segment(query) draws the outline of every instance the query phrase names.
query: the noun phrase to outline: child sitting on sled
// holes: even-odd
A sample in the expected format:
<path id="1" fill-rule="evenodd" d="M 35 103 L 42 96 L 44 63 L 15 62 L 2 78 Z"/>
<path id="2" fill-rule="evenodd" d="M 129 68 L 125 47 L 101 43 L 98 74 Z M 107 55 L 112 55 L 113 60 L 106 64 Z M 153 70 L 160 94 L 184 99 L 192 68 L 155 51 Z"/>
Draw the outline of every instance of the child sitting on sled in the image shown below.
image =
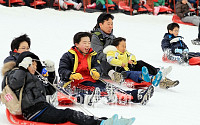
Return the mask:
<path id="1" fill-rule="evenodd" d="M 78 32 L 74 37 L 73 42 L 74 40 L 74 45 L 69 51 L 64 54 L 63 55 L 60 60 L 59 67 L 58 71 L 60 76 L 61 81 L 65 82 L 64 86 L 70 82 L 71 86 L 72 89 L 76 87 L 76 90 L 81 90 L 79 91 L 84 92 L 80 94 L 91 94 L 95 91 L 96 87 L 100 89 L 102 95 L 108 93 L 110 93 L 106 90 L 107 86 L 107 83 L 103 82 L 103 81 L 100 77 L 101 69 L 101 65 L 98 63 L 97 58 L 97 54 L 90 46 L 91 34 L 87 32 Z M 146 90 L 141 89 L 139 90 L 126 91 L 121 89 L 120 90 L 129 95 L 134 99 L 130 100 L 137 103 L 147 104 L 146 103 L 152 95 L 154 90 L 153 86 L 149 86 Z M 116 91 L 119 93 L 118 89 Z"/>
<path id="2" fill-rule="evenodd" d="M 117 37 L 119 38 L 114 39 L 112 45 L 107 46 L 103 51 L 107 56 L 107 60 L 109 64 L 113 67 L 114 70 L 118 72 L 122 72 L 124 74 L 125 78 L 129 78 L 133 80 L 134 81 L 139 83 L 143 81 L 150 82 L 155 86 L 158 86 L 159 83 L 162 78 L 162 72 L 160 71 L 154 76 L 149 76 L 148 70 L 147 67 L 143 66 L 142 69 L 142 71 L 132 71 L 134 70 L 134 66 L 137 62 L 135 57 L 136 56 L 126 50 L 126 39 L 121 37 Z"/>
<path id="3" fill-rule="evenodd" d="M 169 23 L 167 27 L 168 33 L 165 33 L 164 37 L 161 43 L 161 46 L 164 53 L 164 56 L 168 58 L 167 59 L 172 61 L 176 61 L 181 64 L 182 63 L 191 63 L 190 60 L 191 58 L 196 57 L 200 57 L 200 53 L 190 52 L 189 53 L 189 48 L 187 46 L 183 41 L 183 37 L 182 36 L 178 36 L 180 26 L 176 23 Z M 198 62 L 200 62 L 199 59 Z M 191 62 L 194 63 L 196 62 Z"/>
<path id="4" fill-rule="evenodd" d="M 41 71 L 41 63 L 39 60 L 38 56 L 28 51 L 20 54 L 15 64 L 15 65 L 4 66 L 2 70 L 3 71 L 4 79 L 2 83 L 2 89 L 4 88 L 6 84 L 5 77 L 7 77 L 7 83 L 14 93 L 16 94 L 17 98 L 19 98 L 19 91 L 23 87 L 21 106 L 22 114 L 24 119 L 30 121 L 41 122 L 55 124 L 64 123 L 69 121 L 70 122 L 81 125 L 119 125 L 117 124 L 124 125 L 129 125 L 133 123 L 135 118 L 126 119 L 122 118 L 123 119 L 118 119 L 118 115 L 114 115 L 113 117 L 108 119 L 104 117 L 105 118 L 97 118 L 93 116 L 90 116 L 86 115 L 82 112 L 73 110 L 68 108 L 64 109 L 58 109 L 56 108 L 52 105 L 47 102 L 46 101 L 46 94 L 52 95 L 55 91 L 55 88 L 49 83 L 41 77 L 38 77 L 38 72 Z M 17 70 L 12 68 L 17 67 Z"/>

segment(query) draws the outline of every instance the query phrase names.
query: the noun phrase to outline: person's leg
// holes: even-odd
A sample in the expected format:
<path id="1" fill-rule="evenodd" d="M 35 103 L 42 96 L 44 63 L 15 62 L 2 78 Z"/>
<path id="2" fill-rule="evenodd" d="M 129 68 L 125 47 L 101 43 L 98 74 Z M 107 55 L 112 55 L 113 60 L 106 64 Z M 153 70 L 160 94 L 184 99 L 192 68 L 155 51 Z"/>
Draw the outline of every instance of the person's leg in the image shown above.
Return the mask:
<path id="1" fill-rule="evenodd" d="M 127 74 L 126 78 L 129 78 L 138 83 L 142 83 L 140 82 L 143 81 L 143 80 L 141 76 L 142 76 L 142 72 L 140 71 L 126 71 L 126 76 Z"/>
<path id="2" fill-rule="evenodd" d="M 64 109 L 58 109 L 50 105 L 49 105 L 47 109 L 37 118 L 36 117 L 35 121 L 40 122 L 56 124 L 59 123 L 64 123 L 68 121 L 69 121 L 76 124 L 85 125 L 100 125 L 100 124 L 102 120 L 94 117 L 94 116 L 83 115 L 85 114 L 79 111 L 76 111 L 68 108 Z M 106 117 L 105 119 L 107 119 Z"/>

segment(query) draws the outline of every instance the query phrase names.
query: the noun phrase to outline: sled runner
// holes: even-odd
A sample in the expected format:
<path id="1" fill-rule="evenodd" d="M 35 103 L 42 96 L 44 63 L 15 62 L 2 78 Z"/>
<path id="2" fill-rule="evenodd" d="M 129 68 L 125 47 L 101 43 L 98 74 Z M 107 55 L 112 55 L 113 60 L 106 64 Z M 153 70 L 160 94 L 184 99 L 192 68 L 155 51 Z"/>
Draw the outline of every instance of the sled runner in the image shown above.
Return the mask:
<path id="1" fill-rule="evenodd" d="M 192 25 L 193 26 L 195 25 L 191 23 L 182 22 L 180 18 L 175 14 L 174 14 L 172 18 L 172 20 L 175 24 L 176 23 L 188 25 Z"/>
<path id="2" fill-rule="evenodd" d="M 76 124 L 69 122 L 57 124 L 51 124 L 39 122 L 28 121 L 24 119 L 23 119 L 22 115 L 12 115 L 8 110 L 7 108 L 6 110 L 6 115 L 8 120 L 11 124 L 20 125 L 76 125 Z"/>

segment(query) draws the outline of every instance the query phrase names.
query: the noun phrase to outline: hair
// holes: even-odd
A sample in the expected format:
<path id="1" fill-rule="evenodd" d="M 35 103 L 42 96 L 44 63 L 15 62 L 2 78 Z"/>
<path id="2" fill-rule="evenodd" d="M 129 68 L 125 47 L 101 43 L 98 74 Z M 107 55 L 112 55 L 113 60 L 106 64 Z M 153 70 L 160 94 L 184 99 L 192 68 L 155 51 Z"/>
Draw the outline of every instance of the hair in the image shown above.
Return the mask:
<path id="1" fill-rule="evenodd" d="M 115 47 L 119 45 L 121 41 L 125 41 L 126 43 L 126 39 L 122 37 L 119 37 L 114 39 L 112 44 L 111 45 L 115 46 Z"/>
<path id="2" fill-rule="evenodd" d="M 24 41 L 28 43 L 29 48 L 30 48 L 31 42 L 30 37 L 29 39 L 28 35 L 24 34 L 25 35 L 22 35 L 18 37 L 13 39 L 11 43 L 11 49 L 13 52 L 16 48 L 18 50 L 19 47 L 21 42 L 25 42 Z"/>
<path id="3" fill-rule="evenodd" d="M 179 28 L 180 26 L 176 23 L 170 23 L 169 25 L 168 23 L 167 29 L 169 33 L 169 30 L 173 30 L 175 27 Z"/>
<path id="4" fill-rule="evenodd" d="M 100 28 L 99 23 L 104 23 L 105 20 L 108 21 L 110 17 L 113 21 L 114 20 L 114 16 L 110 14 L 105 13 L 101 13 L 97 19 L 97 23 L 95 27 L 92 29 L 95 30 L 98 28 Z"/>
<path id="5" fill-rule="evenodd" d="M 79 32 L 75 34 L 73 39 L 74 45 L 76 43 L 80 44 L 78 43 L 80 42 L 82 37 L 89 37 L 91 41 L 91 37 L 92 35 L 88 32 Z"/>

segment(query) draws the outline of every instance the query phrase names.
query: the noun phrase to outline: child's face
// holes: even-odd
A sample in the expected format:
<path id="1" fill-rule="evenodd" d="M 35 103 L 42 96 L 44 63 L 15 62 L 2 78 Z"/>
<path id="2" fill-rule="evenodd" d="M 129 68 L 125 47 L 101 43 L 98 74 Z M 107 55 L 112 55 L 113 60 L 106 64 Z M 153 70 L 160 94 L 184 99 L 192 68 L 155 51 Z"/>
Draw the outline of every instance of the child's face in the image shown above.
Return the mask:
<path id="1" fill-rule="evenodd" d="M 32 74 L 34 75 L 35 73 L 36 68 L 37 70 L 37 62 L 35 61 L 33 61 L 31 66 L 28 67 L 28 71 Z"/>
<path id="2" fill-rule="evenodd" d="M 29 47 L 28 43 L 25 41 L 24 41 L 20 43 L 18 50 L 17 51 L 16 49 L 17 53 L 21 53 L 25 51 L 29 51 L 30 48 Z"/>
<path id="3" fill-rule="evenodd" d="M 123 39 L 116 48 L 121 52 L 124 53 L 126 50 L 126 43 Z"/>
<path id="4" fill-rule="evenodd" d="M 110 17 L 109 19 L 104 21 L 103 23 L 99 23 L 100 29 L 107 34 L 110 34 L 112 32 L 113 26 L 113 21 Z"/>
<path id="5" fill-rule="evenodd" d="M 182 0 L 182 3 L 185 4 L 187 3 L 187 0 Z"/>
<path id="6" fill-rule="evenodd" d="M 177 37 L 179 32 L 179 28 L 177 27 L 176 26 L 173 30 L 169 30 L 169 33 L 172 34 Z"/>
<path id="7" fill-rule="evenodd" d="M 80 42 L 79 43 L 75 43 L 75 46 L 82 52 L 84 53 L 82 54 L 87 54 L 89 52 L 91 41 L 90 43 L 90 38 L 88 37 L 82 37 Z"/>

